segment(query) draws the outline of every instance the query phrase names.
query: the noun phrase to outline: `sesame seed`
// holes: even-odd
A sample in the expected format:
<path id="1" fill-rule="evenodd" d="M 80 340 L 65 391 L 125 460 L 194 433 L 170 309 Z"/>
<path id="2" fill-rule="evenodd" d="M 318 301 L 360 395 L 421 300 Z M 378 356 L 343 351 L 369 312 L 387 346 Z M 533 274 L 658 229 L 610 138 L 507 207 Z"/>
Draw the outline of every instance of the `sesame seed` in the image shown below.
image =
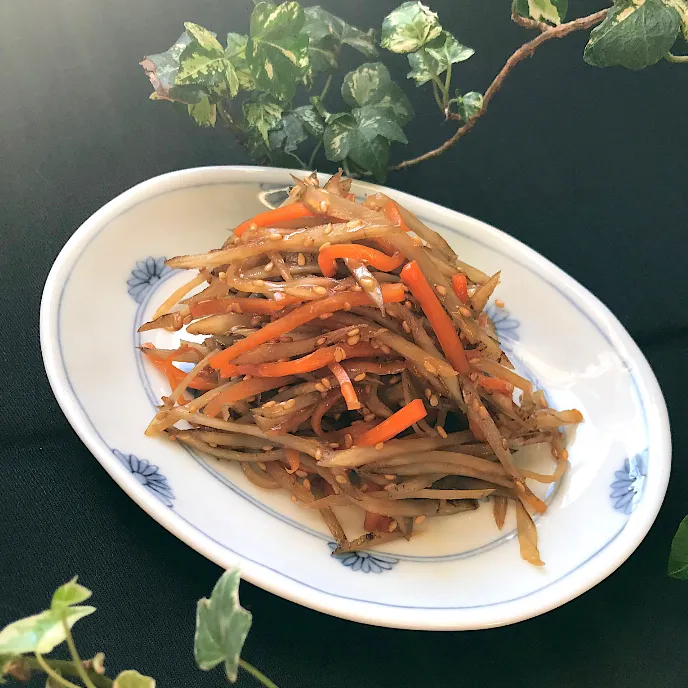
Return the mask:
<path id="1" fill-rule="evenodd" d="M 300 266 L 305 266 L 306 262 L 306 261 L 305 257 L 303 253 L 298 253 L 297 260 L 297 264 Z"/>
<path id="2" fill-rule="evenodd" d="M 332 313 L 324 313 L 319 316 L 319 319 L 324 320 L 328 319 L 329 318 L 334 314 Z"/>
<path id="3" fill-rule="evenodd" d="M 389 532 L 393 532 L 397 529 L 398 525 L 397 521 L 392 521 L 389 526 L 388 529 Z"/>
<path id="4" fill-rule="evenodd" d="M 376 283 L 374 279 L 372 277 L 364 276 L 360 279 L 361 286 L 362 285 L 365 289 L 370 289 L 374 287 Z"/>
<path id="5" fill-rule="evenodd" d="M 471 314 L 470 310 L 463 306 L 459 308 L 459 313 L 464 317 L 469 317 L 472 315 Z"/>
<path id="6" fill-rule="evenodd" d="M 329 444 L 330 448 L 337 449 L 339 448 L 339 443 L 335 442 L 330 442 Z"/>
<path id="7" fill-rule="evenodd" d="M 351 434 L 347 433 L 344 438 L 345 448 L 350 449 L 353 445 L 353 439 Z"/>
<path id="8" fill-rule="evenodd" d="M 271 445 L 265 445 L 261 447 L 262 451 L 268 452 L 273 450 L 274 447 Z"/>
<path id="9" fill-rule="evenodd" d="M 380 343 L 380 350 L 384 353 L 388 355 L 391 354 L 391 349 L 386 344 L 382 343 Z"/>
<path id="10" fill-rule="evenodd" d="M 358 292 L 362 291 L 362 287 L 358 284 L 357 284 L 352 287 L 352 291 L 354 291 Z"/>
<path id="11" fill-rule="evenodd" d="M 448 436 L 446 431 L 442 425 L 437 425 L 435 429 L 442 438 L 446 439 Z"/>
<path id="12" fill-rule="evenodd" d="M 257 464 L 264 472 L 266 469 L 266 464 L 263 462 L 257 462 Z"/>
<path id="13" fill-rule="evenodd" d="M 319 447 L 315 452 L 315 458 L 318 462 L 319 461 L 322 459 L 322 451 Z"/>
<path id="14" fill-rule="evenodd" d="M 374 413 L 368 413 L 364 415 L 363 419 L 367 422 L 373 421 L 375 418 L 376 417 Z"/>
<path id="15" fill-rule="evenodd" d="M 386 479 L 392 481 L 392 480 L 396 480 L 396 475 L 392 474 L 385 474 L 384 477 Z"/>
<path id="16" fill-rule="evenodd" d="M 260 287 L 264 286 L 265 283 L 264 280 L 260 279 L 255 279 L 257 280 L 253 280 L 252 283 L 255 286 Z"/>
<path id="17" fill-rule="evenodd" d="M 331 389 L 332 387 L 332 385 L 329 379 L 327 378 L 322 378 L 321 381 L 322 385 L 327 389 Z"/>
<path id="18" fill-rule="evenodd" d="M 319 346 L 321 346 L 325 344 L 326 340 L 326 337 L 321 337 L 316 341 L 316 345 Z"/>
<path id="19" fill-rule="evenodd" d="M 263 404 L 263 408 L 270 408 L 274 406 L 276 406 L 277 402 L 273 400 L 271 400 Z"/>
<path id="20" fill-rule="evenodd" d="M 226 278 L 226 272 L 220 272 L 218 276 L 221 281 L 224 281 Z"/>
<path id="21" fill-rule="evenodd" d="M 323 393 L 326 391 L 325 386 L 320 383 L 316 383 L 315 386 L 316 391 Z"/>
<path id="22" fill-rule="evenodd" d="M 352 220 L 346 223 L 346 227 L 351 229 L 355 229 L 363 226 L 362 222 L 359 220 Z"/>
<path id="23" fill-rule="evenodd" d="M 343 309 L 346 311 L 350 311 L 352 307 L 351 306 L 349 302 L 345 302 L 343 305 Z"/>
<path id="24" fill-rule="evenodd" d="M 476 382 L 478 377 L 478 374 L 474 372 L 475 373 L 471 373 L 469 377 L 472 380 L 470 381 Z"/>
<path id="25" fill-rule="evenodd" d="M 436 291 L 442 296 L 446 295 L 447 291 L 447 289 L 442 285 L 436 285 Z"/>
<path id="26" fill-rule="evenodd" d="M 378 451 L 381 451 L 384 447 L 384 443 L 382 442 L 380 442 L 375 445 L 375 449 Z"/>
<path id="27" fill-rule="evenodd" d="M 364 372 L 359 374 L 354 377 L 354 381 L 358 382 L 363 381 L 366 377 L 366 373 Z"/>
<path id="28" fill-rule="evenodd" d="M 325 236 L 326 235 L 328 235 L 333 231 L 333 227 L 331 223 L 329 224 L 328 224 L 324 231 Z"/>
<path id="29" fill-rule="evenodd" d="M 424 391 L 424 393 L 427 399 L 429 400 L 433 393 L 430 387 L 426 387 Z"/>
<path id="30" fill-rule="evenodd" d="M 409 309 L 411 309 L 413 308 L 413 304 L 408 300 L 407 299 L 404 303 L 404 306 Z"/>
<path id="31" fill-rule="evenodd" d="M 313 292 L 323 295 L 327 293 L 327 289 L 325 287 L 318 285 L 313 288 Z"/>
<path id="32" fill-rule="evenodd" d="M 358 336 L 354 336 L 349 338 L 347 341 L 347 344 L 352 347 L 354 346 L 360 342 L 360 337 Z"/>
<path id="33" fill-rule="evenodd" d="M 357 327 L 352 329 L 348 332 L 347 336 L 351 337 L 360 334 L 360 329 Z"/>
<path id="34" fill-rule="evenodd" d="M 485 406 L 480 406 L 478 413 L 480 417 L 481 418 L 485 420 L 485 419 L 489 418 L 489 414 Z"/>
<path id="35" fill-rule="evenodd" d="M 326 213 L 329 207 L 328 201 L 324 200 L 320 202 L 319 206 L 320 210 L 322 213 Z"/>
<path id="36" fill-rule="evenodd" d="M 319 250 L 322 250 L 332 245 L 330 241 L 326 242 L 321 245 Z"/>
<path id="37" fill-rule="evenodd" d="M 569 454 L 569 452 L 565 449 L 563 449 L 560 454 L 560 458 L 563 460 L 568 460 Z"/>
<path id="38" fill-rule="evenodd" d="M 437 370 L 435 366 L 427 360 L 425 360 L 423 364 L 426 371 L 430 373 L 431 374 L 437 374 Z"/>
<path id="39" fill-rule="evenodd" d="M 296 400 L 294 399 L 289 399 L 289 400 L 285 402 L 285 407 L 286 409 L 290 409 L 294 407 L 296 403 Z"/>
<path id="40" fill-rule="evenodd" d="M 346 358 L 346 353 L 343 348 L 339 347 L 337 347 L 336 346 L 334 355 L 335 361 L 339 363 L 340 362 Z"/>
<path id="41" fill-rule="evenodd" d="M 420 515 L 415 518 L 415 523 L 419 525 L 425 521 L 426 520 L 426 516 L 424 515 Z"/>
<path id="42" fill-rule="evenodd" d="M 303 486 L 308 490 L 310 490 L 311 486 L 311 482 L 307 478 L 303 480 Z"/>
<path id="43" fill-rule="evenodd" d="M 264 270 L 267 271 L 271 271 L 274 267 L 274 263 L 271 261 L 264 266 Z"/>
<path id="44" fill-rule="evenodd" d="M 495 301 L 495 306 L 498 308 L 504 308 L 505 303 L 501 300 L 497 299 Z"/>
<path id="45" fill-rule="evenodd" d="M 341 474 L 336 474 L 335 479 L 338 483 L 343 484 L 349 483 L 345 475 Z"/>
<path id="46" fill-rule="evenodd" d="M 434 407 L 438 406 L 439 402 L 439 400 L 436 394 L 432 394 L 429 400 L 430 406 Z"/>
<path id="47" fill-rule="evenodd" d="M 507 450 L 506 449 L 508 448 L 508 444 L 506 439 L 502 439 L 502 444 L 501 442 L 503 449 Z"/>
<path id="48" fill-rule="evenodd" d="M 298 501 L 296 496 L 292 495 L 291 497 L 291 501 L 295 503 Z"/>
<path id="49" fill-rule="evenodd" d="M 282 239 L 282 235 L 277 233 L 272 233 L 274 234 L 270 234 L 268 238 L 273 241 L 278 241 Z"/>
<path id="50" fill-rule="evenodd" d="M 403 321 L 402 324 L 402 326 L 404 330 L 406 333 L 410 333 L 411 332 L 411 328 L 408 322 L 407 321 Z"/>
<path id="51" fill-rule="evenodd" d="M 306 478 L 308 474 L 306 471 L 300 469 L 296 471 L 295 474 L 297 477 Z"/>
<path id="52" fill-rule="evenodd" d="M 559 453 L 557 449 L 556 448 L 552 448 L 551 453 L 554 458 L 558 458 L 559 457 Z"/>

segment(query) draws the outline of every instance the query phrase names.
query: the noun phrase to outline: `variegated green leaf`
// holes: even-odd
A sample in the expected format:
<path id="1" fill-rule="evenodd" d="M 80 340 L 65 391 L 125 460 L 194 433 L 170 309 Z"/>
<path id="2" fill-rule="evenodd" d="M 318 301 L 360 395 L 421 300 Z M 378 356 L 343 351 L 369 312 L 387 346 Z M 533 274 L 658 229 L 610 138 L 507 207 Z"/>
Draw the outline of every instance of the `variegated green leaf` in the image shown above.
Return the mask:
<path id="1" fill-rule="evenodd" d="M 364 32 L 318 6 L 305 8 L 305 20 L 304 31 L 309 37 L 310 49 L 319 48 L 336 53 L 340 45 L 347 45 L 359 51 L 367 57 L 373 57 L 377 55 L 377 50 L 374 40 L 374 33 L 372 29 L 367 32 Z M 335 68 L 336 66 L 336 54 L 335 56 Z"/>
<path id="2" fill-rule="evenodd" d="M 255 86 L 254 81 L 249 69 L 246 59 L 246 48 L 248 39 L 247 35 L 230 32 L 227 37 L 227 47 L 225 50 L 225 56 L 229 61 L 233 67 L 237 77 L 239 90 L 252 90 Z"/>
<path id="3" fill-rule="evenodd" d="M 246 101 L 243 106 L 244 117 L 248 126 L 256 129 L 261 135 L 265 143 L 269 145 L 268 136 L 269 131 L 277 127 L 281 119 L 283 110 L 279 102 L 269 97 L 264 97 L 257 100 Z"/>
<path id="4" fill-rule="evenodd" d="M 396 83 L 392 82 L 385 93 L 374 103 L 377 107 L 383 107 L 389 110 L 399 125 L 403 127 L 413 118 L 414 112 L 410 102 L 404 92 Z"/>
<path id="5" fill-rule="evenodd" d="M 664 0 L 665 4 L 673 8 L 678 12 L 681 22 L 682 32 L 684 39 L 688 41 L 688 0 Z"/>
<path id="6" fill-rule="evenodd" d="M 442 29 L 436 13 L 432 12 L 427 6 L 417 1 L 404 3 L 387 15 L 382 22 L 381 46 L 395 53 L 409 53 L 418 50 L 439 35 Z"/>
<path id="7" fill-rule="evenodd" d="M 469 92 L 458 98 L 458 105 L 459 113 L 465 123 L 481 110 L 483 105 L 483 95 L 477 92 Z"/>
<path id="8" fill-rule="evenodd" d="M 366 140 L 371 141 L 378 136 L 382 136 L 390 141 L 394 141 L 406 144 L 408 141 L 401 128 L 389 115 L 389 111 L 385 108 L 367 105 L 361 108 L 354 109 L 352 113 L 356 121 L 358 130 Z"/>
<path id="9" fill-rule="evenodd" d="M 308 138 L 308 134 L 304 126 L 303 122 L 294 112 L 290 112 L 283 115 L 278 125 L 275 129 L 269 131 L 268 139 L 270 150 L 282 150 L 288 153 L 292 153 L 296 151 L 299 145 Z"/>
<path id="10" fill-rule="evenodd" d="M 359 168 L 363 171 L 372 173 L 376 181 L 381 182 L 385 181 L 389 158 L 389 141 L 383 137 L 378 137 L 371 141 L 359 138 L 352 147 L 349 154 L 349 159 Z"/>
<path id="11" fill-rule="evenodd" d="M 215 34 L 197 24 L 190 22 L 185 22 L 185 28 L 190 37 L 197 42 L 199 46 L 203 49 L 213 53 L 222 53 L 223 49 Z"/>
<path id="12" fill-rule="evenodd" d="M 323 117 L 321 116 L 313 105 L 305 105 L 297 108 L 293 111 L 293 114 L 300 119 L 308 133 L 318 139 L 323 135 L 325 125 Z"/>
<path id="13" fill-rule="evenodd" d="M 112 688 L 155 688 L 156 682 L 152 677 L 145 676 L 134 670 L 125 670 L 118 675 L 115 679 Z"/>
<path id="14" fill-rule="evenodd" d="M 365 63 L 347 74 L 344 78 L 341 91 L 343 99 L 351 106 L 361 106 L 377 103 L 387 91 L 392 82 L 388 69 L 381 63 Z"/>
<path id="15" fill-rule="evenodd" d="M 348 156 L 357 133 L 357 128 L 356 121 L 352 115 L 347 113 L 338 115 L 338 117 L 329 119 L 327 126 L 324 132 L 323 138 L 325 153 L 328 160 L 336 162 L 344 160 Z"/>
<path id="16" fill-rule="evenodd" d="M 48 653 L 65 640 L 65 631 L 63 626 L 62 615 L 66 615 L 66 622 L 70 628 L 81 618 L 96 611 L 94 607 L 86 606 L 71 606 L 60 612 L 49 610 L 36 615 L 25 618 L 10 624 L 0 631 L 0 654 L 10 654 L 14 655 L 31 652 Z"/>
<path id="17" fill-rule="evenodd" d="M 216 123 L 217 111 L 217 107 L 215 103 L 211 103 L 207 96 L 196 104 L 191 104 L 187 105 L 189 114 L 196 122 L 200 126 L 214 127 Z"/>
<path id="18" fill-rule="evenodd" d="M 227 678 L 232 682 L 236 681 L 240 654 L 252 622 L 252 615 L 240 606 L 238 591 L 240 580 L 239 571 L 234 569 L 225 572 L 214 587 L 210 599 L 204 598 L 198 601 L 197 611 L 196 632 L 194 642 L 194 653 L 197 664 L 203 670 L 210 670 L 224 661 Z"/>
<path id="19" fill-rule="evenodd" d="M 307 76 L 309 68 L 308 45 L 308 36 L 302 30 L 305 18 L 301 6 L 296 2 L 287 2 L 278 6 L 265 2 L 259 2 L 253 10 L 250 23 L 250 35 L 246 48 L 246 59 L 257 86 L 262 89 L 283 100 L 289 100 L 293 97 L 297 83 Z"/>
<path id="20" fill-rule="evenodd" d="M 176 85 L 175 81 L 179 68 L 179 61 L 182 53 L 192 40 L 185 30 L 170 49 L 163 53 L 148 56 L 140 63 L 154 88 L 153 99 L 175 101 L 186 103 L 194 103 L 199 101 L 206 93 L 196 86 L 184 86 Z"/>
<path id="21" fill-rule="evenodd" d="M 560 24 L 564 20 L 568 7 L 568 0 L 513 0 L 512 6 L 512 10 L 522 16 L 531 18 L 537 21 L 544 21 L 556 25 Z"/>
<path id="22" fill-rule="evenodd" d="M 436 61 L 440 68 L 438 73 L 442 73 L 452 64 L 464 61 L 470 58 L 475 52 L 472 48 L 465 46 L 458 42 L 453 35 L 443 30 L 442 34 L 425 46 L 424 50 Z"/>
<path id="23" fill-rule="evenodd" d="M 66 609 L 70 606 L 78 604 L 90 598 L 92 594 L 90 590 L 81 585 L 77 581 L 76 575 L 72 580 L 59 587 L 53 595 L 51 603 L 51 610 L 58 612 L 58 613 Z"/>
<path id="24" fill-rule="evenodd" d="M 672 541 L 668 566 L 668 572 L 671 577 L 686 580 L 688 579 L 688 516 L 686 516 L 681 523 Z"/>
<path id="25" fill-rule="evenodd" d="M 602 23 L 591 32 L 590 39 L 585 49 L 584 58 L 587 63 L 597 67 L 620 66 L 637 70 L 656 63 L 666 55 L 676 40 L 680 27 L 680 18 L 677 11 L 660 0 L 617 0 Z"/>

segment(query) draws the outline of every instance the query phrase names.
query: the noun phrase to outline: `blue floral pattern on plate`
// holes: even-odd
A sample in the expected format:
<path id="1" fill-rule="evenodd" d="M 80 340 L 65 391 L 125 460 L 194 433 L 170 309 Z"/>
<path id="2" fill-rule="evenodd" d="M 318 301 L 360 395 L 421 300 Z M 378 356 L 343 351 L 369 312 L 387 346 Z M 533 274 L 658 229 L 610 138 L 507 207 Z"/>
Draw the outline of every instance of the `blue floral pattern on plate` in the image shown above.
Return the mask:
<path id="1" fill-rule="evenodd" d="M 494 305 L 490 303 L 486 307 L 485 311 L 492 321 L 494 325 L 496 334 L 504 351 L 508 354 L 512 352 L 514 343 L 518 342 L 520 338 L 519 330 L 520 326 L 520 321 L 513 317 L 506 308 L 498 308 Z"/>
<path id="2" fill-rule="evenodd" d="M 398 559 L 389 555 L 378 553 L 363 552 L 351 552 L 338 555 L 334 555 L 344 566 L 348 567 L 353 571 L 361 571 L 365 573 L 382 573 L 390 570 L 398 563 Z M 336 543 L 330 541 L 329 546 L 333 552 L 337 547 Z"/>
<path id="3" fill-rule="evenodd" d="M 125 454 L 116 449 L 112 449 L 113 453 L 118 460 L 134 475 L 136 479 L 167 506 L 171 508 L 174 498 L 174 494 L 169 484 L 167 479 L 160 471 L 158 466 L 144 459 L 139 458 L 133 454 Z"/>
<path id="4" fill-rule="evenodd" d="M 139 260 L 131 273 L 127 283 L 129 295 L 138 303 L 142 302 L 149 291 L 157 283 L 166 275 L 173 270 L 165 265 L 166 257 L 160 257 L 156 258 L 149 256 L 143 260 Z"/>
<path id="5" fill-rule="evenodd" d="M 630 458 L 626 458 L 622 469 L 615 472 L 615 479 L 610 486 L 610 496 L 614 509 L 629 516 L 640 501 L 644 488 L 647 472 L 647 459 L 648 449 Z"/>

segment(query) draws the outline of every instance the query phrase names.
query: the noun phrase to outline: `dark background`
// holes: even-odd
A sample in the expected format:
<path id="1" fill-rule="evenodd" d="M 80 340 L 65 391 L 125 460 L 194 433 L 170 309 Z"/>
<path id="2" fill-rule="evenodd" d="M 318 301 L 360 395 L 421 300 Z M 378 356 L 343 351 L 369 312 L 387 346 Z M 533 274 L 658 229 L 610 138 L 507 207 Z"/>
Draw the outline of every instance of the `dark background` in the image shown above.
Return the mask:
<path id="1" fill-rule="evenodd" d="M 685 687 L 688 673 L 688 585 L 667 578 L 665 571 L 671 535 L 688 508 L 684 495 L 688 477 L 684 462 L 688 332 L 685 227 L 688 210 L 686 175 L 688 68 L 664 63 L 639 73 L 591 68 L 582 62 L 583 33 L 543 45 L 532 60 L 518 66 L 473 132 L 443 157 L 391 176 L 390 185 L 470 214 L 513 234 L 561 266 L 602 299 L 636 338 L 659 378 L 669 406 L 674 432 L 674 471 L 666 503 L 646 540 L 620 570 L 582 597 L 542 617 L 503 629 L 458 634 L 397 631 L 360 626 L 303 609 L 244 583 L 241 600 L 256 616 L 244 655 L 284 687 L 528 686 Z M 132 667 L 157 678 L 160 686 L 220 686 L 223 674 L 202 675 L 193 667 L 192 644 L 196 599 L 210 591 L 220 570 L 170 535 L 129 500 L 76 438 L 53 398 L 42 368 L 38 339 L 38 310 L 42 286 L 52 261 L 73 231 L 95 210 L 122 191 L 151 176 L 186 167 L 250 162 L 222 130 L 200 130 L 168 104 L 147 101 L 150 88 L 137 62 L 146 54 L 167 50 L 189 19 L 219 32 L 246 31 L 252 4 L 247 0 L 1 0 L 0 11 L 0 197 L 2 299 L 0 303 L 3 425 L 0 446 L 0 625 L 45 607 L 53 588 L 76 573 L 92 589 L 99 614 L 79 623 L 77 634 L 85 656 L 104 649 L 110 674 Z M 445 26 L 477 53 L 457 70 L 462 90 L 484 90 L 509 54 L 532 34 L 511 24 L 508 3 L 492 0 L 432 0 Z M 418 113 L 410 127 L 408 153 L 417 154 L 449 136 L 453 126 L 439 120 L 429 90 L 404 84 Z M 362 0 L 343 4 L 324 0 L 322 5 L 358 25 L 376 27 L 397 2 Z M 407 70 L 404 56 L 384 55 L 399 80 Z M 605 3 L 571 2 L 572 14 L 585 15 Z M 245 675 L 239 685 L 255 685 Z"/>

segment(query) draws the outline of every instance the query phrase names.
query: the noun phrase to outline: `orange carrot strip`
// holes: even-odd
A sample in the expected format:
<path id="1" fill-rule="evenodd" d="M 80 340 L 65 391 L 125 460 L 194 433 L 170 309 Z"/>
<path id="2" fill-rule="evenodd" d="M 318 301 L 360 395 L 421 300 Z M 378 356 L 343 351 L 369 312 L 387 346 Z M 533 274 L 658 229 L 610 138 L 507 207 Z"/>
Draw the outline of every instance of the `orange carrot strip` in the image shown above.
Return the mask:
<path id="1" fill-rule="evenodd" d="M 357 410 L 361 408 L 361 404 L 351 381 L 345 369 L 337 362 L 334 361 L 327 366 L 334 375 L 338 382 L 348 410 Z"/>
<path id="2" fill-rule="evenodd" d="M 372 305 L 372 300 L 365 291 L 359 292 L 341 292 L 332 296 L 306 303 L 279 319 L 267 324 L 258 331 L 239 341 L 221 352 L 214 355 L 210 360 L 211 366 L 216 369 L 220 368 L 242 354 L 255 348 L 260 345 L 289 332 L 323 314 L 330 313 L 346 308 L 347 304 L 352 307 Z M 383 284 L 382 288 L 383 298 L 386 303 L 399 302 L 403 301 L 406 295 L 402 284 Z"/>
<path id="3" fill-rule="evenodd" d="M 352 201 L 352 202 L 356 200 L 356 197 L 354 193 L 347 193 L 345 197 L 347 201 Z"/>
<path id="4" fill-rule="evenodd" d="M 276 226 L 282 223 L 308 217 L 313 217 L 314 213 L 306 206 L 302 203 L 294 203 L 286 206 L 280 207 L 267 211 L 258 214 L 251 219 L 242 223 L 235 228 L 234 233 L 236 236 L 240 236 L 253 225 L 260 227 Z"/>
<path id="5" fill-rule="evenodd" d="M 397 251 L 392 257 L 374 249 L 366 246 L 355 244 L 335 244 L 320 250 L 318 257 L 318 263 L 323 274 L 327 277 L 333 277 L 336 272 L 336 258 L 351 258 L 373 266 L 381 270 L 389 272 L 401 266 L 405 259 Z"/>
<path id="6" fill-rule="evenodd" d="M 386 216 L 391 222 L 400 227 L 403 231 L 407 232 L 410 231 L 409 227 L 405 223 L 397 205 L 394 201 L 389 201 L 384 207 L 383 209 Z"/>
<path id="7" fill-rule="evenodd" d="M 191 315 L 194 319 L 212 315 L 223 314 L 232 312 L 263 315 L 277 313 L 286 306 L 302 302 L 298 298 L 287 295 L 282 300 L 276 301 L 265 299 L 239 297 L 204 300 L 192 304 L 190 309 Z"/>
<path id="8" fill-rule="evenodd" d="M 185 377 L 187 373 L 175 367 L 173 363 L 175 355 L 187 350 L 187 346 L 174 351 L 164 359 L 157 358 L 153 356 L 147 357 L 168 379 L 171 389 L 174 390 Z M 217 382 L 205 378 L 198 375 L 189 385 L 190 388 L 206 391 L 213 389 L 217 386 Z M 152 348 L 152 344 L 148 343 L 141 348 Z"/>
<path id="9" fill-rule="evenodd" d="M 323 437 L 327 434 L 323 431 L 321 423 L 323 416 L 338 402 L 342 395 L 341 390 L 336 388 L 329 391 L 323 399 L 318 404 L 315 408 L 311 417 L 311 426 L 315 434 L 320 437 Z"/>
<path id="10" fill-rule="evenodd" d="M 285 454 L 288 461 L 289 461 L 290 467 L 286 469 L 287 473 L 292 474 L 298 470 L 300 466 L 300 455 L 298 451 L 290 448 L 285 448 Z"/>
<path id="11" fill-rule="evenodd" d="M 502 379 L 484 376 L 479 374 L 477 378 L 477 384 L 486 389 L 500 393 L 509 396 L 511 396 L 513 392 L 513 385 Z"/>
<path id="12" fill-rule="evenodd" d="M 368 532 L 388 532 L 393 520 L 391 517 L 365 511 L 364 530 Z"/>
<path id="13" fill-rule="evenodd" d="M 448 360 L 458 373 L 469 374 L 469 366 L 464 349 L 456 330 L 451 320 L 424 276 L 416 261 L 411 261 L 405 265 L 401 272 L 402 281 L 409 287 L 413 295 L 420 304 L 432 327 Z"/>
<path id="14" fill-rule="evenodd" d="M 214 418 L 219 414 L 223 405 L 235 403 L 254 395 L 277 388 L 290 383 L 295 379 L 291 376 L 283 376 L 281 377 L 271 377 L 255 378 L 242 381 L 232 386 L 212 399 L 204 409 L 205 415 Z"/>
<path id="15" fill-rule="evenodd" d="M 416 399 L 398 411 L 358 438 L 356 442 L 357 446 L 372 446 L 389 440 L 396 436 L 418 421 L 424 418 L 428 414 L 421 399 Z"/>
<path id="16" fill-rule="evenodd" d="M 347 358 L 374 356 L 380 352 L 367 343 L 360 343 L 352 347 L 345 344 L 338 344 L 315 351 L 300 358 L 288 361 L 267 363 L 255 365 L 243 365 L 225 364 L 220 369 L 221 377 L 233 377 L 239 375 L 248 375 L 260 377 L 273 377 L 287 375 L 296 375 L 311 372 L 328 366 L 335 361 L 335 353 L 337 349 L 341 349 Z"/>
<path id="17" fill-rule="evenodd" d="M 452 283 L 453 289 L 460 301 L 464 304 L 468 303 L 467 280 L 467 276 L 461 273 L 457 273 L 452 276 Z"/>

